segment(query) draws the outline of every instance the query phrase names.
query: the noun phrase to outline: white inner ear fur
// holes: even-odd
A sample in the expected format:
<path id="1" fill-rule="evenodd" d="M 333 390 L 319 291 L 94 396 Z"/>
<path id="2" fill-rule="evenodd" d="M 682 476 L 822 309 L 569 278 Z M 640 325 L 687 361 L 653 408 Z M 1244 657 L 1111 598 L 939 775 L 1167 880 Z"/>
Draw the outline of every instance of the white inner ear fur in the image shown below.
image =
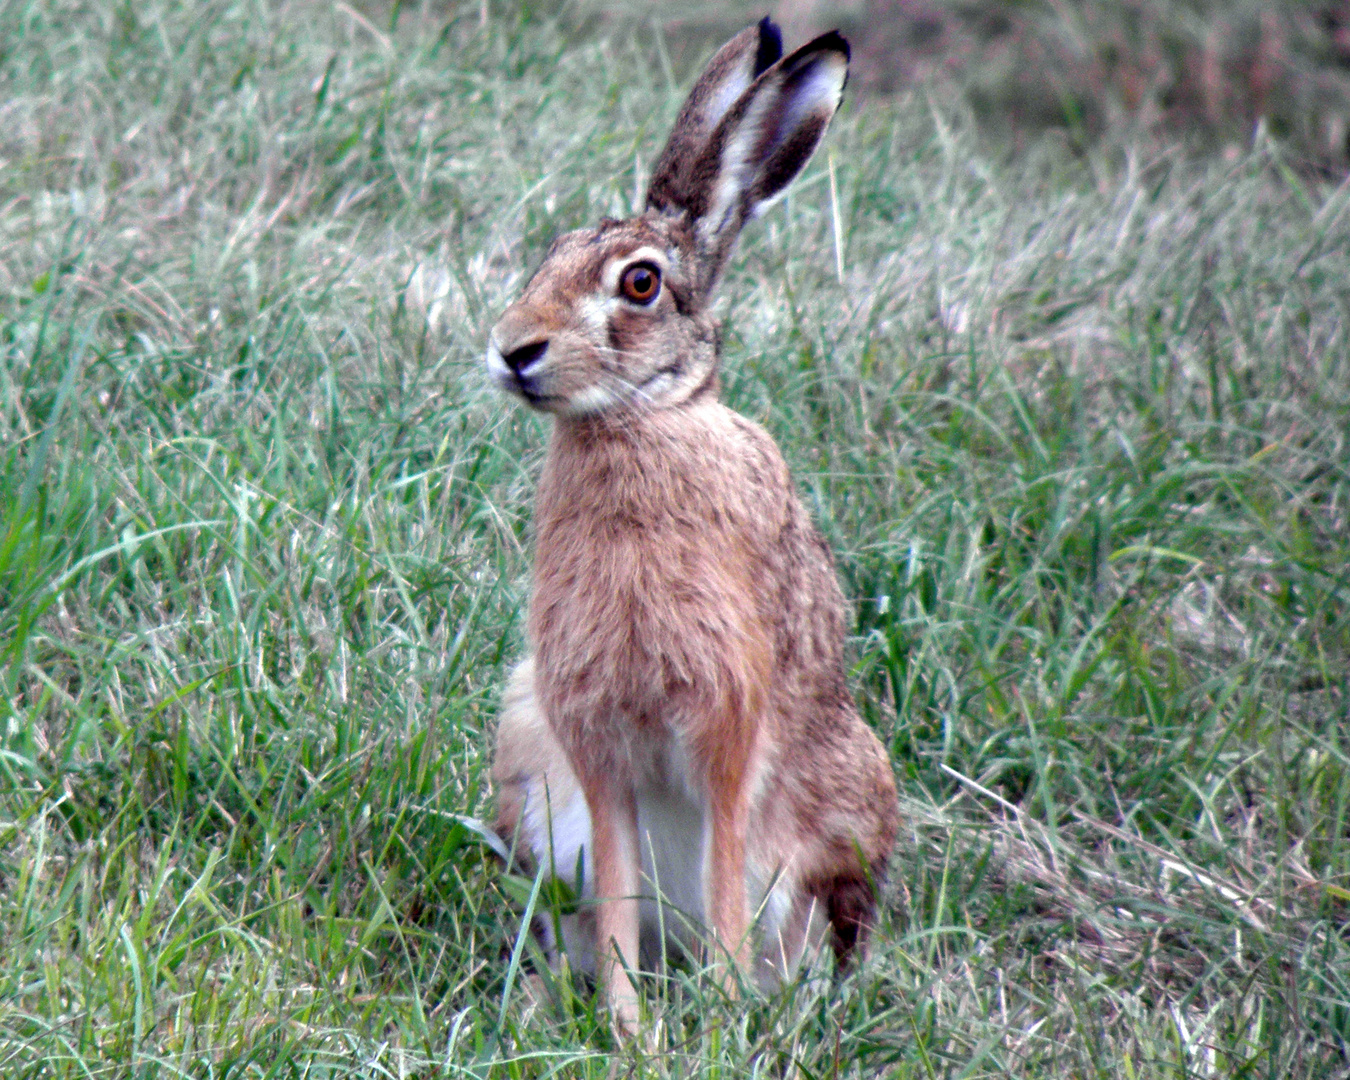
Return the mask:
<path id="1" fill-rule="evenodd" d="M 698 226 L 701 241 L 708 246 L 723 231 L 743 194 L 752 186 L 759 171 L 779 147 L 785 144 L 811 116 L 820 116 L 828 121 L 839 105 L 847 73 L 847 60 L 840 54 L 826 53 L 813 60 L 802 79 L 787 92 L 779 85 L 766 86 L 755 97 L 723 152 L 722 165 L 708 210 Z M 764 141 L 764 125 L 773 115 L 773 106 L 782 101 L 782 111 L 770 138 Z M 787 190 L 786 186 L 748 210 L 751 217 L 774 203 Z"/>
<path id="2" fill-rule="evenodd" d="M 830 118 L 839 105 L 847 73 L 847 64 L 839 54 L 827 54 L 813 64 L 785 103 L 783 120 L 774 149 L 811 114 L 818 113 Z"/>
<path id="3" fill-rule="evenodd" d="M 747 69 L 747 65 L 742 64 L 735 73 L 713 92 L 704 111 L 703 119 L 708 131 L 712 131 L 751 84 L 753 79 L 751 70 Z"/>
<path id="4" fill-rule="evenodd" d="M 721 166 L 707 210 L 697 225 L 700 241 L 707 247 L 711 247 L 716 238 L 722 233 L 746 189 L 750 186 L 762 159 L 752 158 L 761 137 L 761 129 L 770 108 L 778 96 L 778 87 L 766 92 L 758 93 L 750 103 L 745 114 L 723 150 Z"/>

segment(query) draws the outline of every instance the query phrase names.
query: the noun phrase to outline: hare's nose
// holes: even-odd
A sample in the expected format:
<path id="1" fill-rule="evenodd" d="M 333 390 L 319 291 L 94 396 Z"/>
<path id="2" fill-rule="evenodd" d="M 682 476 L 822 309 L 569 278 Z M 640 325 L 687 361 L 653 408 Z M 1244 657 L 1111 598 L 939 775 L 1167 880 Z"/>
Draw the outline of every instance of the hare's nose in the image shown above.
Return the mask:
<path id="1" fill-rule="evenodd" d="M 513 373 L 520 374 L 532 364 L 543 356 L 548 347 L 548 340 L 546 339 L 518 347 L 502 354 L 502 360 Z"/>

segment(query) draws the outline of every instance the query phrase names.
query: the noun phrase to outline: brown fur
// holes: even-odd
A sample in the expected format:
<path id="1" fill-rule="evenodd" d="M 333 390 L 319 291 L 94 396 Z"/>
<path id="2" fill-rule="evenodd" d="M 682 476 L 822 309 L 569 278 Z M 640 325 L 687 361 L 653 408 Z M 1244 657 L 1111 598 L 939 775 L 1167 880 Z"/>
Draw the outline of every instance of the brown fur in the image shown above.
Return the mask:
<path id="1" fill-rule="evenodd" d="M 777 53 L 766 22 L 731 39 L 699 80 L 656 172 L 646 215 L 562 236 L 492 333 L 488 365 L 502 386 L 557 416 L 536 500 L 534 589 L 528 624 L 532 655 L 514 677 L 504 705 L 494 773 L 501 791 L 499 829 L 524 832 L 537 859 L 552 853 L 552 823 L 537 811 L 540 797 L 561 815 L 579 786 L 588 813 L 595 928 L 592 947 L 616 1024 L 630 1030 L 636 1022 L 635 989 L 615 966 L 638 964 L 643 859 L 659 864 L 652 837 L 638 830 L 644 800 L 692 801 L 705 826 L 677 842 L 701 862 L 702 908 L 716 959 L 787 974 L 824 914 L 841 960 L 863 940 L 898 826 L 894 783 L 887 755 L 858 714 L 848 691 L 844 647 L 848 617 L 829 553 L 796 494 L 778 448 L 761 428 L 716 401 L 717 327 L 707 308 L 722 263 L 746 217 L 795 177 L 813 152 L 838 101 L 848 54 L 841 38 L 829 35 L 755 75 L 755 66 Z M 615 294 L 621 271 L 641 261 L 658 267 L 662 289 L 648 306 Z M 750 907 L 772 893 L 784 899 L 772 939 L 754 948 Z M 747 85 L 733 102 L 725 86 Z"/>

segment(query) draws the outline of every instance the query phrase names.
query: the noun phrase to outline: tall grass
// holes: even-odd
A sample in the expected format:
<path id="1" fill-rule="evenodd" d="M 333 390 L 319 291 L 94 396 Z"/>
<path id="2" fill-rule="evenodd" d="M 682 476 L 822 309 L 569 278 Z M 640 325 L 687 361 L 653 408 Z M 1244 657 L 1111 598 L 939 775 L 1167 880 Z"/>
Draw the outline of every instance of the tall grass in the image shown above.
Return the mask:
<path id="1" fill-rule="evenodd" d="M 496 689 L 522 645 L 532 477 L 547 425 L 492 396 L 479 372 L 482 334 L 557 231 L 630 210 L 686 78 L 652 27 L 624 23 L 601 38 L 494 4 L 315 7 L 306 3 L 0 2 L 0 935 L 0 1072 L 7 1076 L 575 1076 L 639 1076 L 1344 1076 L 1350 1035 L 1350 522 L 1350 190 L 1301 178 L 1264 136 L 1231 163 L 1105 145 L 1085 159 L 1039 144 L 1011 163 L 986 150 L 965 114 L 917 96 L 846 109 L 810 174 L 748 235 L 725 286 L 727 399 L 774 431 L 833 546 L 856 613 L 857 690 L 897 766 L 906 824 L 872 958 L 861 972 L 735 1005 L 690 969 L 646 982 L 661 1029 L 650 1047 L 615 1047 L 585 987 L 540 971 L 519 907 L 530 886 L 504 875 L 481 827 Z"/>

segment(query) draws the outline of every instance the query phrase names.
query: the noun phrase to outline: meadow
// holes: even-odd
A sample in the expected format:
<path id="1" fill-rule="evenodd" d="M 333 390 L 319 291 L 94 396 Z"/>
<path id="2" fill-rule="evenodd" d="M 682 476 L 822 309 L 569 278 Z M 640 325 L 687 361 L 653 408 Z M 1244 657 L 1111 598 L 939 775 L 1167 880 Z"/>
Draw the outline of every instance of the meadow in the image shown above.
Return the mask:
<path id="1" fill-rule="evenodd" d="M 300 0 L 0 0 L 0 1075 L 17 1078 L 346 1077 L 1346 1077 L 1350 1066 L 1350 184 L 1303 166 L 1261 128 L 1226 155 L 1110 133 L 1086 149 L 1049 134 L 1011 151 L 982 133 L 958 98 L 923 91 L 850 100 L 791 196 L 748 229 L 724 285 L 724 398 L 773 432 L 831 545 L 853 609 L 856 693 L 894 760 L 904 823 L 871 956 L 862 970 L 732 1002 L 689 967 L 645 982 L 662 1029 L 654 1047 L 616 1046 L 585 985 L 546 973 L 521 919 L 532 883 L 500 867 L 487 777 L 497 693 L 523 643 L 533 483 L 548 425 L 492 392 L 480 363 L 486 331 L 559 231 L 631 211 L 698 58 L 639 17 L 600 23 L 484 1 L 318 5 Z"/>

